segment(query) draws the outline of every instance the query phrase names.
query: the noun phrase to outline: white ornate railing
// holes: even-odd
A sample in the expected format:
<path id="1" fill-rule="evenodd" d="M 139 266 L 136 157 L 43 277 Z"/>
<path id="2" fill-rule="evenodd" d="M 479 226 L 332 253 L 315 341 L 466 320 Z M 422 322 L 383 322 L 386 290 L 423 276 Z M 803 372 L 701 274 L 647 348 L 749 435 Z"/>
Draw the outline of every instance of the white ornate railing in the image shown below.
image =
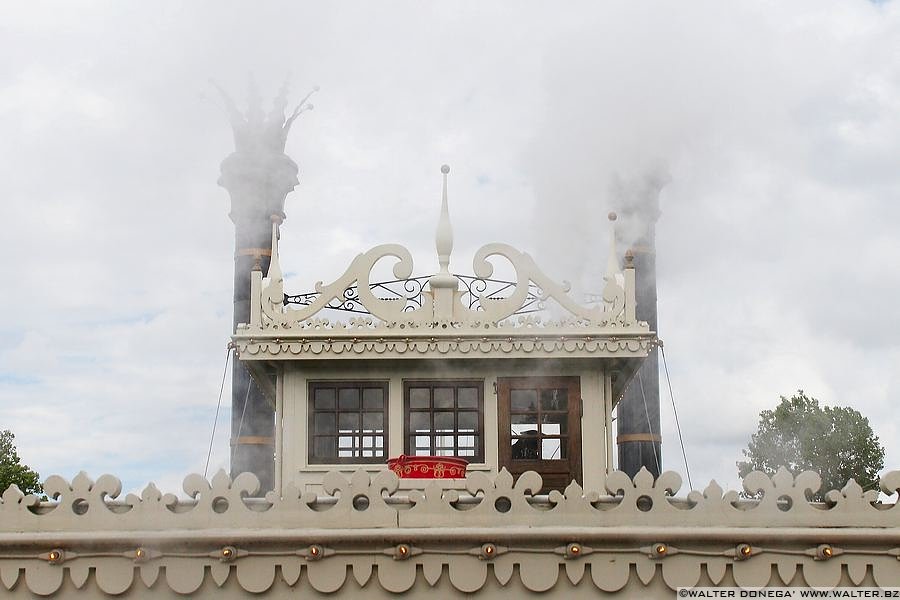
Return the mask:
<path id="1" fill-rule="evenodd" d="M 852 481 L 842 490 L 826 493 L 826 503 L 810 503 L 806 496 L 820 486 L 819 476 L 808 472 L 794 477 L 785 470 L 770 478 L 757 471 L 743 479 L 743 493 L 760 496 L 754 501 L 735 491 L 724 492 L 714 481 L 703 491 L 675 498 L 682 482 L 676 473 L 664 473 L 655 481 L 645 470 L 632 480 L 619 471 L 608 476 L 602 493 L 584 491 L 574 482 L 562 492 L 536 496 L 543 483 L 536 473 L 526 473 L 516 481 L 505 471 L 493 478 L 479 472 L 467 476 L 464 493 L 429 484 L 422 491 L 400 492 L 397 476 L 388 470 L 373 476 L 361 471 L 348 478 L 334 472 L 324 477 L 324 496 L 289 488 L 285 494 L 254 498 L 259 482 L 248 473 L 232 481 L 222 471 L 209 481 L 195 474 L 185 478 L 184 489 L 191 498 L 185 502 L 150 485 L 140 494 L 119 499 L 122 484 L 108 475 L 93 481 L 83 473 L 70 482 L 52 476 L 45 484 L 51 503 L 9 488 L 0 500 L 0 590 L 21 587 L 42 595 L 93 585 L 106 594 L 131 593 L 136 598 L 167 590 L 185 594 L 222 587 L 257 593 L 293 587 L 328 592 L 374 583 L 396 594 L 418 586 L 449 585 L 449 592 L 470 592 L 507 585 L 514 574 L 525 592 L 586 585 L 605 591 L 673 588 L 703 584 L 757 587 L 790 583 L 823 587 L 842 585 L 900 586 L 900 507 L 879 503 L 877 490 L 864 491 Z M 900 471 L 882 476 L 881 489 L 888 494 L 900 490 Z"/>
<path id="2" fill-rule="evenodd" d="M 553 325 L 593 329 L 627 329 L 645 333 L 648 327 L 635 319 L 635 283 L 633 266 L 627 262 L 623 273 L 616 260 L 615 235 L 611 236 L 610 256 L 601 301 L 592 306 L 583 306 L 569 297 L 570 286 L 566 282 L 558 283 L 544 274 L 529 255 L 506 244 L 489 243 L 476 252 L 473 262 L 474 278 L 484 280 L 491 278 L 495 269 L 490 259 L 500 257 L 509 262 L 515 275 L 503 297 L 487 293 L 479 294 L 476 302 L 462 298 L 473 293 L 471 287 L 460 290 L 460 279 L 449 272 L 453 240 L 447 203 L 447 175 L 450 169 L 444 166 L 442 206 L 436 237 L 440 272 L 428 278 L 426 286 L 417 283 L 420 278 L 412 278 L 413 260 L 410 251 L 398 244 L 379 245 L 357 256 L 341 276 L 329 284 L 317 282 L 314 293 L 306 294 L 302 306 L 285 305 L 284 279 L 279 261 L 277 227 L 273 224 L 272 258 L 266 280 L 258 270 L 252 276 L 250 330 L 273 329 L 288 329 L 317 318 L 322 310 L 342 305 L 352 289 L 355 312 L 367 313 L 388 327 L 403 326 L 440 329 L 492 329 L 527 307 L 553 300 L 569 317 Z M 399 282 L 409 281 L 422 290 L 413 305 L 393 298 L 380 298 L 373 291 L 380 283 L 372 281 L 372 271 L 380 260 L 394 258 L 393 273 Z"/>

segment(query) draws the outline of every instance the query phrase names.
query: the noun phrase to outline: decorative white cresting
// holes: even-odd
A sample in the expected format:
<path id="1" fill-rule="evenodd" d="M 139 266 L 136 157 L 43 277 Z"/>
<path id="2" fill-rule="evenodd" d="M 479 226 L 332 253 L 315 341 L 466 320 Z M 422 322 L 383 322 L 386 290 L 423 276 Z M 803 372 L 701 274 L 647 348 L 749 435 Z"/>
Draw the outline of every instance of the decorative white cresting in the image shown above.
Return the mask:
<path id="1" fill-rule="evenodd" d="M 492 276 L 494 267 L 488 259 L 497 256 L 504 258 L 513 268 L 515 277 L 503 298 L 485 293 L 478 295 L 478 310 L 464 303 L 459 279 L 450 272 L 453 235 L 448 206 L 448 175 L 451 167 L 443 165 L 441 209 L 435 239 L 440 271 L 428 278 L 428 285 L 422 292 L 419 305 L 411 309 L 404 301 L 375 297 L 371 276 L 374 265 L 384 258 L 397 259 L 392 271 L 398 280 L 407 280 L 413 272 L 412 256 L 406 248 L 397 244 L 383 244 L 356 256 L 343 275 L 326 285 L 320 281 L 315 284 L 317 298 L 301 308 L 284 306 L 284 283 L 278 252 L 278 224 L 273 222 L 271 259 L 267 280 L 263 282 L 261 273 L 255 271 L 251 280 L 251 327 L 256 329 L 301 327 L 335 300 L 348 298 L 348 291 L 355 288 L 355 301 L 380 321 L 382 327 L 411 327 L 458 331 L 462 329 L 495 329 L 521 309 L 529 297 L 536 297 L 540 304 L 551 298 L 570 315 L 565 327 L 586 328 L 635 328 L 635 334 L 648 329 L 634 319 L 634 265 L 626 264 L 624 275 L 618 263 L 615 235 L 612 231 L 602 301 L 594 306 L 581 306 L 570 297 L 568 282 L 558 283 L 545 275 L 529 255 L 506 244 L 488 243 L 476 252 L 473 262 L 474 277 L 484 280 Z M 352 326 L 356 335 L 361 335 L 359 323 Z M 537 321 L 531 316 L 526 327 L 533 327 Z M 610 222 L 615 222 L 615 213 L 609 213 Z"/>
<path id="2" fill-rule="evenodd" d="M 445 595 L 485 593 L 513 585 L 543 597 L 565 597 L 577 585 L 583 596 L 622 591 L 623 596 L 636 597 L 649 591 L 726 583 L 759 589 L 782 582 L 844 591 L 854 585 L 875 585 L 886 588 L 900 586 L 896 532 L 900 524 L 899 507 L 878 501 L 878 489 L 865 490 L 851 479 L 842 489 L 826 492 L 827 503 L 810 503 L 808 494 L 820 489 L 821 477 L 809 471 L 794 476 L 783 467 L 773 477 L 757 471 L 747 475 L 737 490 L 726 490 L 713 480 L 701 491 L 681 490 L 682 477 L 671 471 L 654 478 L 645 469 L 632 478 L 616 470 L 586 490 L 576 483 L 539 497 L 543 479 L 531 470 L 514 479 L 510 473 L 469 472 L 457 491 L 420 479 L 416 490 L 400 489 L 400 479 L 392 471 L 324 474 L 321 494 L 293 484 L 258 500 L 259 479 L 247 472 L 232 479 L 222 470 L 210 479 L 194 474 L 184 478 L 185 501 L 150 484 L 139 493 L 123 495 L 121 480 L 106 474 L 94 480 L 82 472 L 71 481 L 51 475 L 43 486 L 52 503 L 11 486 L 0 497 L 0 594 L 66 597 L 77 587 L 84 598 L 204 597 L 203 590 L 221 589 L 230 596 L 267 598 L 318 593 L 325 595 L 356 586 L 393 593 L 429 594 L 428 582 L 441 580 Z M 286 547 L 286 533 L 300 532 L 320 552 Z M 879 488 L 888 495 L 900 489 L 900 470 L 882 475 Z M 488 570 L 483 540 L 504 541 L 508 546 L 493 544 L 494 568 Z M 403 560 L 389 558 L 402 544 L 408 551 Z M 614 540 L 609 531 L 630 532 L 629 540 Z"/>

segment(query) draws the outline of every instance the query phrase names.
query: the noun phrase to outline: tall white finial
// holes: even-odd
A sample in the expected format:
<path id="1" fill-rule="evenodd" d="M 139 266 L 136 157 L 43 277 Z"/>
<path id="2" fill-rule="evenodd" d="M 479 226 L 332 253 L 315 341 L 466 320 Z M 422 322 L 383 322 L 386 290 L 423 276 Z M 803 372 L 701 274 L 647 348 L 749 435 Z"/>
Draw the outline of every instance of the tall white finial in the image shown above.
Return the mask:
<path id="1" fill-rule="evenodd" d="M 441 276 L 450 276 L 449 269 L 450 257 L 453 247 L 453 236 L 448 207 L 448 176 L 450 169 L 449 165 L 444 165 L 440 168 L 443 175 L 443 186 L 441 212 L 436 233 L 436 246 L 438 257 Z"/>
<path id="2" fill-rule="evenodd" d="M 453 246 L 453 238 L 448 207 L 447 178 L 451 168 L 444 164 L 441 168 L 443 175 L 443 188 L 441 212 L 436 233 L 436 246 L 440 269 L 438 273 L 429 278 L 429 287 L 433 295 L 434 322 L 450 321 L 454 316 L 454 308 L 457 302 L 458 289 L 459 281 L 449 272 L 450 257 Z"/>
<path id="3" fill-rule="evenodd" d="M 272 220 L 272 241 L 270 262 L 267 276 L 271 282 L 284 280 L 283 278 L 280 267 L 278 241 L 278 227 L 280 219 L 273 217 Z"/>
<path id="4" fill-rule="evenodd" d="M 613 280 L 614 276 L 620 272 L 617 254 L 616 237 L 615 222 L 617 219 L 617 215 L 615 212 L 611 212 L 607 215 L 611 225 L 610 230 L 610 242 L 606 273 L 607 280 Z"/>

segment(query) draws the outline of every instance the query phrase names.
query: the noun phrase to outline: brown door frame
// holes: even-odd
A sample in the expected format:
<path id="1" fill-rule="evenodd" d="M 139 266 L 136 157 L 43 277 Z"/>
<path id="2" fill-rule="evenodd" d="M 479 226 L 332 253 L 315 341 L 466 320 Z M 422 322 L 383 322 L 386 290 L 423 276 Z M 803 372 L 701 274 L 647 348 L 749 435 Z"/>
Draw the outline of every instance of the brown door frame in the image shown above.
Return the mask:
<path id="1" fill-rule="evenodd" d="M 581 429 L 582 405 L 579 376 L 535 376 L 531 377 L 503 377 L 497 379 L 498 419 L 499 466 L 504 467 L 515 476 L 529 470 L 538 472 L 544 480 L 544 491 L 551 489 L 562 489 L 574 479 L 581 484 L 583 480 L 581 453 Z M 518 389 L 547 389 L 545 388 L 567 389 L 569 433 L 567 447 L 567 460 L 520 459 L 513 461 L 512 457 L 511 410 L 511 390 Z"/>

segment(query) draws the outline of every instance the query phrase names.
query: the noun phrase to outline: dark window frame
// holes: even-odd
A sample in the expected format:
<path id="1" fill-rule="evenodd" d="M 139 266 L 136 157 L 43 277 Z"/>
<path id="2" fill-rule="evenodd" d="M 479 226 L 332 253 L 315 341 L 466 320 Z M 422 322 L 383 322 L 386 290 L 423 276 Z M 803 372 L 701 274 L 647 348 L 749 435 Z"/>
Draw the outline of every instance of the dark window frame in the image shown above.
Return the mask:
<path id="1" fill-rule="evenodd" d="M 580 376 L 520 376 L 518 377 L 500 377 L 497 381 L 498 388 L 499 464 L 515 476 L 521 475 L 524 471 L 536 471 L 542 476 L 544 483 L 543 494 L 552 489 L 562 490 L 572 480 L 582 483 L 582 417 L 581 380 Z M 524 413 L 511 408 L 511 393 L 516 390 L 538 390 L 537 398 L 540 403 L 540 392 L 544 389 L 566 389 L 568 409 L 567 457 L 563 459 L 513 458 L 512 446 L 514 439 L 525 437 L 511 434 L 511 416 Z M 562 435 L 552 434 L 536 438 L 559 439 Z"/>
<path id="2" fill-rule="evenodd" d="M 430 445 L 432 452 L 436 451 L 434 441 L 440 435 L 448 435 L 453 437 L 455 452 L 460 451 L 455 440 L 462 435 L 474 435 L 478 441 L 475 445 L 475 455 L 465 456 L 453 455 L 473 463 L 483 463 L 485 459 L 485 431 L 484 420 L 485 404 L 484 379 L 412 379 L 403 381 L 404 437 L 403 446 L 405 455 L 413 456 L 416 450 L 410 443 L 410 438 L 418 434 L 411 432 L 411 421 L 412 413 L 428 413 L 431 426 L 430 433 L 424 434 L 432 439 Z M 436 434 L 434 427 L 434 412 L 447 412 L 451 409 L 443 408 L 435 408 L 434 403 L 434 388 L 453 388 L 454 406 L 452 410 L 454 414 L 454 430 L 450 433 Z M 411 409 L 410 392 L 411 388 L 429 388 L 429 409 Z M 459 433 L 459 411 L 468 412 L 477 412 L 477 427 L 474 433 Z M 459 388 L 475 388 L 477 392 L 477 409 L 459 408 Z"/>
<path id="3" fill-rule="evenodd" d="M 331 381 L 308 381 L 307 412 L 308 419 L 307 438 L 307 464 L 383 464 L 388 460 L 389 430 L 389 382 L 385 380 L 345 380 Z M 315 418 L 317 414 L 335 414 L 336 425 L 342 413 L 359 415 L 360 428 L 352 435 L 358 443 L 360 452 L 364 449 L 362 438 L 367 435 L 383 438 L 382 447 L 378 448 L 376 442 L 372 443 L 373 454 L 381 451 L 381 456 L 364 457 L 360 456 L 342 457 L 338 455 L 341 449 L 339 445 L 341 436 L 337 433 L 339 430 L 337 424 L 334 434 L 329 433 L 317 434 L 315 428 Z M 354 410 L 340 410 L 339 405 L 340 389 L 358 389 L 360 393 L 359 408 Z M 320 389 L 335 389 L 335 408 L 331 410 L 315 409 L 315 392 Z M 382 434 L 364 434 L 363 415 L 367 413 L 378 413 L 382 413 Z M 364 405 L 364 392 L 366 388 L 382 389 L 382 410 L 365 410 Z M 321 457 L 315 454 L 315 440 L 322 437 L 335 437 L 335 456 Z"/>

